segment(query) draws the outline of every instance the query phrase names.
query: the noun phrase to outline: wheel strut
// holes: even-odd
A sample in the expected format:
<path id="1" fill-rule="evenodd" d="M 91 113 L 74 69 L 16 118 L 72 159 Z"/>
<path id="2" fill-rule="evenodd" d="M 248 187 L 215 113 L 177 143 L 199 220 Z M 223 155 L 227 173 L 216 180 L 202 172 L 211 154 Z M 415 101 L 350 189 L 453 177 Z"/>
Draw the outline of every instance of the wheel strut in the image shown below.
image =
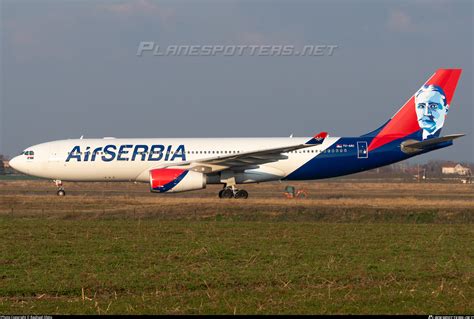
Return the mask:
<path id="1" fill-rule="evenodd" d="M 65 190 L 63 186 L 63 184 L 61 180 L 54 180 L 55 185 L 58 187 L 57 195 L 60 196 L 65 196 L 66 194 Z"/>

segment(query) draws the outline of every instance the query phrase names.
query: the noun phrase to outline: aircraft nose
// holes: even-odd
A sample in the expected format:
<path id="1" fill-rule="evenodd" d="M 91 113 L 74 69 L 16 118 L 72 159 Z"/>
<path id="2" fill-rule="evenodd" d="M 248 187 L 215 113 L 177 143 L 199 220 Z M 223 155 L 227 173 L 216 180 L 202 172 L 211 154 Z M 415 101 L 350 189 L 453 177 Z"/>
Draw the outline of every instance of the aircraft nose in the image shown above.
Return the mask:
<path id="1" fill-rule="evenodd" d="M 18 157 L 20 156 L 17 156 L 15 157 L 9 161 L 9 165 L 14 169 L 21 172 L 22 171 L 21 166 L 22 166 L 21 164 L 22 160 Z"/>

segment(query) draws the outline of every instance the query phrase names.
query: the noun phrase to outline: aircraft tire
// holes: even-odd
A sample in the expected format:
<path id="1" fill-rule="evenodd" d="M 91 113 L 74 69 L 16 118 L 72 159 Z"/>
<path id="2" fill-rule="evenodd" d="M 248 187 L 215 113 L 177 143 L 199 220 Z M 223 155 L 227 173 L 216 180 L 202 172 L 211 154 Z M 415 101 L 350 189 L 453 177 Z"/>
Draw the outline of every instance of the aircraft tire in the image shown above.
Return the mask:
<path id="1" fill-rule="evenodd" d="M 248 197 L 248 192 L 244 190 L 238 190 L 235 194 L 234 198 L 239 199 L 247 199 Z"/>
<path id="2" fill-rule="evenodd" d="M 233 198 L 234 196 L 232 189 L 228 188 L 226 188 L 222 190 L 219 194 L 220 194 L 220 198 Z"/>

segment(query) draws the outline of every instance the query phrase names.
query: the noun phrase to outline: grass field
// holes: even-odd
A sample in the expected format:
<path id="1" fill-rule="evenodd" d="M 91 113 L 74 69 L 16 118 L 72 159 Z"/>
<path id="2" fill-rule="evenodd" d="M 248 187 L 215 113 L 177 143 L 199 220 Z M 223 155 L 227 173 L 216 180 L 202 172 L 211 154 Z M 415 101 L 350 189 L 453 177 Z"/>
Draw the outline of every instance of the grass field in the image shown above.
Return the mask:
<path id="1" fill-rule="evenodd" d="M 0 188 L 0 314 L 108 313 L 213 314 L 273 314 L 296 313 L 303 314 L 370 313 L 473 314 L 474 308 L 474 185 L 448 184 L 323 182 L 293 184 L 307 189 L 310 198 L 303 200 L 285 200 L 280 192 L 286 184 L 270 183 L 246 187 L 251 196 L 249 200 L 217 200 L 215 186 L 203 191 L 166 196 L 150 194 L 145 185 L 125 184 L 67 184 L 68 197 L 58 198 L 51 183 L 40 181 L 2 181 Z"/>

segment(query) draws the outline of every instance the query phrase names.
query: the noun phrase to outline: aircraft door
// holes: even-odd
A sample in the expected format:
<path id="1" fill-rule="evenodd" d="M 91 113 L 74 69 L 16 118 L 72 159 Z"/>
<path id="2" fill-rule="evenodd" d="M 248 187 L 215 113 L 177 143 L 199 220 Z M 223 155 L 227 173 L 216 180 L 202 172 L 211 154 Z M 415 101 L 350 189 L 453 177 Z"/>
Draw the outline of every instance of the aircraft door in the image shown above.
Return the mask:
<path id="1" fill-rule="evenodd" d="M 367 159 L 368 157 L 368 149 L 367 142 L 365 141 L 358 141 L 357 144 L 357 158 L 362 159 Z"/>

